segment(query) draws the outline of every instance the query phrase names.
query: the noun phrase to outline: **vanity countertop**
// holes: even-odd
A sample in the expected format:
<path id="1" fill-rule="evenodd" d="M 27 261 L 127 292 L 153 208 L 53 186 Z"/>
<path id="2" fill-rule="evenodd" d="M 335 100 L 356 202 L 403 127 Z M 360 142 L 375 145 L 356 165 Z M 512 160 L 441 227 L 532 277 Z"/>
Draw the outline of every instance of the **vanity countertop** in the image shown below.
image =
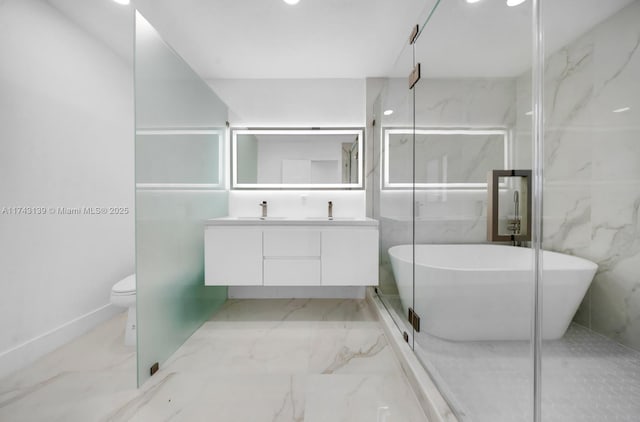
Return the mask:
<path id="1" fill-rule="evenodd" d="M 210 219 L 205 221 L 205 226 L 275 226 L 369 226 L 378 227 L 378 221 L 370 218 L 360 218 L 338 217 L 331 219 L 324 217 L 309 217 L 299 218 L 277 217 L 268 217 L 264 218 L 258 217 L 223 217 Z"/>

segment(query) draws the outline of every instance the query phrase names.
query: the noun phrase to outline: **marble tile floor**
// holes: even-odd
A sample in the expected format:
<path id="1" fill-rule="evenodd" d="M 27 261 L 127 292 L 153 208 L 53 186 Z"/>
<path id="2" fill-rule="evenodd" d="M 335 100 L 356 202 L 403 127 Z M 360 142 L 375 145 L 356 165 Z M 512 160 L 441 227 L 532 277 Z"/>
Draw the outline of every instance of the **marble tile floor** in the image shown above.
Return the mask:
<path id="1" fill-rule="evenodd" d="M 561 340 L 543 342 L 542 419 L 546 422 L 640 422 L 640 353 L 573 323 Z M 529 342 L 451 342 L 418 332 L 415 336 L 415 352 L 426 367 L 462 420 L 477 422 L 531 422 L 532 361 Z M 399 299 L 388 294 L 384 299 L 387 305 L 395 312 L 403 312 Z"/>
<path id="2" fill-rule="evenodd" d="M 42 359 L 32 366 L 0 381 L 0 421 L 150 421 L 201 421 L 232 422 L 289 421 L 366 422 L 427 421 L 380 326 L 364 300 L 276 300 L 230 300 L 181 347 L 141 389 L 135 389 L 135 350 L 122 344 L 124 315 L 120 315 Z"/>
<path id="3" fill-rule="evenodd" d="M 82 336 L 47 355 L 30 366 L 0 380 L 0 422 L 35 421 L 94 421 L 103 420 L 113 409 L 136 397 L 136 349 L 124 345 L 124 327 L 126 320 L 126 313 L 121 313 Z"/>

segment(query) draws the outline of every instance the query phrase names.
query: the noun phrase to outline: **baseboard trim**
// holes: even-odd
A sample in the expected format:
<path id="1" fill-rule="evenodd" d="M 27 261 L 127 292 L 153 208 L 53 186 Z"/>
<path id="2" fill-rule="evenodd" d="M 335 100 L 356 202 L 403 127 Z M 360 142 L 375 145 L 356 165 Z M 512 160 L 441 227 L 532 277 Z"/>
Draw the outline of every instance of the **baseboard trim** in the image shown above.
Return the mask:
<path id="1" fill-rule="evenodd" d="M 380 320 L 386 335 L 389 340 L 402 368 L 408 379 L 429 422 L 458 422 L 457 418 L 429 375 L 423 367 L 409 346 L 405 341 L 400 332 L 382 303 L 372 288 L 368 288 L 366 294 L 366 299 L 369 305 Z"/>
<path id="2" fill-rule="evenodd" d="M 41 357 L 78 337 L 103 322 L 123 311 L 124 309 L 107 304 L 61 325 L 10 349 L 0 353 L 0 377 L 6 376 L 29 365 Z"/>

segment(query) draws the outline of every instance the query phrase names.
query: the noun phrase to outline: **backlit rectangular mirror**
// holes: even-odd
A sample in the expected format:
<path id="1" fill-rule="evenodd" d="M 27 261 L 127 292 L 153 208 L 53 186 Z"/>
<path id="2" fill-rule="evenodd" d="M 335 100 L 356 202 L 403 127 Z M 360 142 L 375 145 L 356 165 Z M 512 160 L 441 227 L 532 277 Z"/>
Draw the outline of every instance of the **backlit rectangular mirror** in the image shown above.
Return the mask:
<path id="1" fill-rule="evenodd" d="M 505 129 L 418 129 L 402 128 L 386 128 L 384 132 L 384 156 L 383 187 L 388 188 L 469 188 L 487 188 L 486 175 L 488 170 L 508 168 L 509 159 L 508 134 Z M 415 169 L 405 164 L 411 162 L 415 153 Z M 415 147 L 413 143 L 413 133 L 415 133 Z"/>
<path id="2" fill-rule="evenodd" d="M 336 129 L 231 129 L 232 149 L 232 189 L 360 189 L 364 186 L 362 182 L 363 162 L 363 129 L 358 128 Z"/>

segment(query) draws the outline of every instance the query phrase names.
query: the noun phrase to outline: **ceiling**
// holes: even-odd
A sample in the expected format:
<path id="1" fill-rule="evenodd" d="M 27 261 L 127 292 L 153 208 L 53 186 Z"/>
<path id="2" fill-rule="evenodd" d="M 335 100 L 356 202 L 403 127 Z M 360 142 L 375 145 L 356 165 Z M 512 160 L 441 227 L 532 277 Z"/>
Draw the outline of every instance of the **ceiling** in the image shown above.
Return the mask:
<path id="1" fill-rule="evenodd" d="M 292 7 L 281 0 L 135 0 L 135 4 L 143 14 L 200 75 L 207 79 L 220 78 L 358 78 L 388 74 L 395 57 L 406 42 L 413 27 L 432 7 L 436 0 L 302 0 Z"/>
<path id="2" fill-rule="evenodd" d="M 407 38 L 412 26 L 425 20 L 437 0 L 300 0 L 299 4 L 290 6 L 279 0 L 131 0 L 177 52 L 205 79 L 230 78 L 355 78 L 408 75 L 412 60 Z M 531 66 L 531 0 L 514 8 L 507 7 L 504 0 L 484 0 L 470 5 L 464 0 L 442 0 L 424 29 L 416 46 L 416 59 L 423 64 L 427 77 L 511 77 L 521 74 Z M 110 0 L 48 0 L 55 6 L 123 57 L 131 59 L 132 51 L 132 19 L 127 6 L 120 6 Z M 547 53 L 565 45 L 634 0 L 546 0 L 544 4 Z"/>
<path id="3" fill-rule="evenodd" d="M 531 68 L 533 29 L 531 0 L 516 7 L 507 7 L 505 0 L 482 0 L 471 5 L 462 0 L 442 0 L 422 32 L 416 48 L 416 60 L 424 64 L 424 74 L 428 77 L 512 77 L 520 75 Z M 545 49 L 548 54 L 556 51 L 577 38 L 634 0 L 543 0 L 543 22 L 545 33 Z"/>

